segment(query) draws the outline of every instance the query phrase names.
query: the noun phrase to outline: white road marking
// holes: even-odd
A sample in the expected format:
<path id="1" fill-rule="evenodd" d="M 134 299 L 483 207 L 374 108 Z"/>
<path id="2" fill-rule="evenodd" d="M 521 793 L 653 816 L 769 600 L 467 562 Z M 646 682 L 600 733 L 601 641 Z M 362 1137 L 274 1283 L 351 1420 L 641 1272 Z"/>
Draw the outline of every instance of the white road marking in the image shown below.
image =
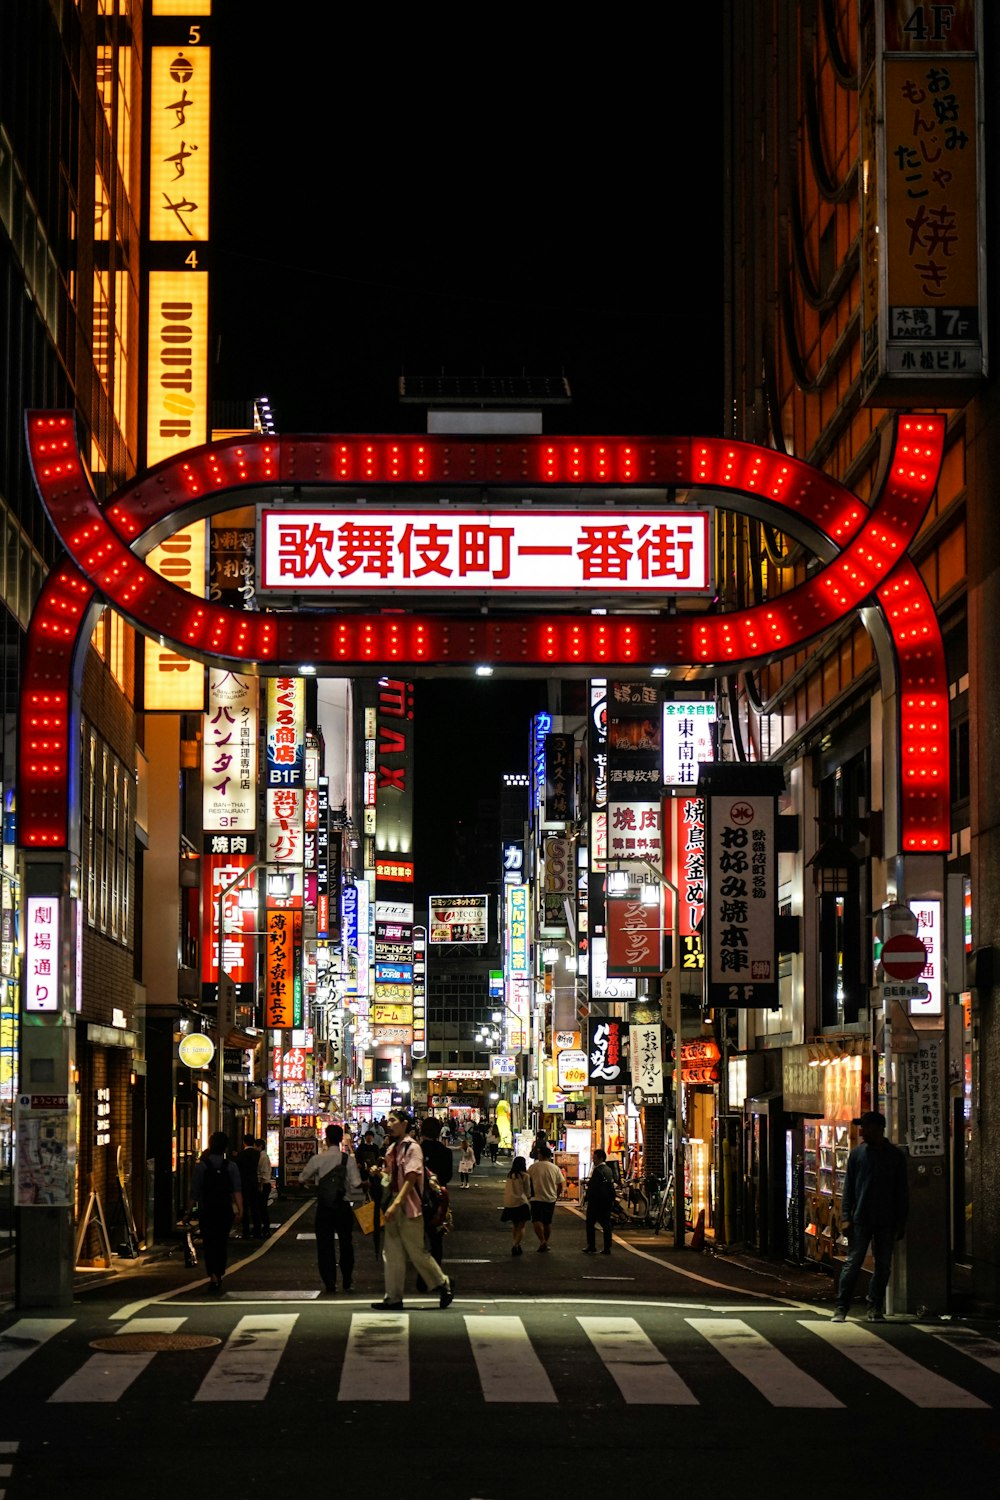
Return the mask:
<path id="1" fill-rule="evenodd" d="M 557 1396 L 533 1347 L 520 1317 L 464 1315 L 464 1318 L 485 1401 L 493 1403 L 556 1403 Z"/>
<path id="2" fill-rule="evenodd" d="M 96 1350 L 75 1374 L 74 1374 L 49 1397 L 49 1403 L 112 1402 L 118 1400 L 133 1382 L 149 1366 L 157 1351 L 118 1353 Z M 140 1318 L 119 1329 L 118 1334 L 176 1333 L 186 1319 L 182 1318 Z"/>
<path id="3" fill-rule="evenodd" d="M 615 1234 L 612 1242 L 628 1253 L 655 1265 L 662 1271 L 726 1292 L 733 1291 L 732 1285 L 703 1276 L 681 1267 L 676 1261 L 652 1255 L 638 1248 Z M 773 1303 L 780 1300 L 785 1308 L 812 1310 L 813 1303 L 800 1299 L 779 1299 L 770 1293 L 759 1292 L 743 1288 L 738 1295 Z M 585 1213 L 564 1203 L 556 1206 L 582 1220 L 586 1218 Z"/>
<path id="4" fill-rule="evenodd" d="M 635 1319 L 622 1317 L 577 1317 L 579 1322 L 628 1404 L 683 1405 L 698 1405 L 697 1398 L 643 1331 Z"/>
<path id="5" fill-rule="evenodd" d="M 0 1335 L 0 1380 L 6 1377 L 34 1352 L 51 1338 L 70 1327 L 75 1319 L 43 1318 L 25 1318 L 17 1321 Z"/>
<path id="6" fill-rule="evenodd" d="M 266 1396 L 272 1379 L 299 1314 L 244 1315 L 213 1364 L 194 1397 L 194 1401 L 262 1401 Z"/>
<path id="7" fill-rule="evenodd" d="M 1000 1343 L 970 1329 L 951 1327 L 944 1328 L 937 1325 L 915 1325 L 922 1331 L 930 1334 L 981 1364 L 994 1373 L 1000 1374 Z"/>
<path id="8" fill-rule="evenodd" d="M 108 1316 L 111 1321 L 126 1321 L 146 1308 L 179 1298 L 207 1285 L 208 1277 L 202 1277 L 171 1290 L 127 1304 Z M 288 1221 L 280 1226 L 272 1223 L 272 1228 L 278 1230 L 260 1243 L 256 1250 L 228 1267 L 227 1275 L 231 1275 L 243 1267 L 252 1263 L 268 1252 L 313 1204 L 308 1198 L 292 1215 Z"/>
<path id="9" fill-rule="evenodd" d="M 296 1241 L 316 1241 L 316 1236 L 315 1232 L 300 1232 L 296 1234 Z"/>
<path id="10" fill-rule="evenodd" d="M 918 1407 L 940 1409 L 985 1408 L 987 1403 L 921 1365 L 867 1328 L 857 1323 L 834 1324 L 828 1320 L 820 1321 L 800 1320 L 802 1326 L 822 1339 L 873 1376 L 894 1389 Z"/>
<path id="11" fill-rule="evenodd" d="M 832 1393 L 798 1367 L 761 1335 L 741 1320 L 688 1318 L 686 1322 L 700 1334 L 776 1408 L 838 1408 L 843 1405 Z"/>
<path id="12" fill-rule="evenodd" d="M 405 1313 L 374 1313 L 352 1315 L 346 1354 L 342 1370 L 338 1400 L 343 1401 L 408 1401 L 410 1394 L 410 1375 L 408 1342 L 409 1316 Z"/>

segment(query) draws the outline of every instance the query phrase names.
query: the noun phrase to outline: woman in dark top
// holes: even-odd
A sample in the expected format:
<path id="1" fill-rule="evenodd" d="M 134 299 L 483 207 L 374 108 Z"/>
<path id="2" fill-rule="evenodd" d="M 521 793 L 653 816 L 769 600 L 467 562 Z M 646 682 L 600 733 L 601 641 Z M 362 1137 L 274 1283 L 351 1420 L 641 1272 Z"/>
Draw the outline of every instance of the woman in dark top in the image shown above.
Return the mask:
<path id="1" fill-rule="evenodd" d="M 240 1175 L 235 1163 L 228 1156 L 228 1139 L 224 1132 L 216 1132 L 210 1137 L 208 1150 L 193 1170 L 191 1197 L 198 1207 L 198 1216 L 211 1292 L 220 1295 L 227 1262 L 228 1241 L 234 1218 L 242 1216 L 243 1206 Z"/>

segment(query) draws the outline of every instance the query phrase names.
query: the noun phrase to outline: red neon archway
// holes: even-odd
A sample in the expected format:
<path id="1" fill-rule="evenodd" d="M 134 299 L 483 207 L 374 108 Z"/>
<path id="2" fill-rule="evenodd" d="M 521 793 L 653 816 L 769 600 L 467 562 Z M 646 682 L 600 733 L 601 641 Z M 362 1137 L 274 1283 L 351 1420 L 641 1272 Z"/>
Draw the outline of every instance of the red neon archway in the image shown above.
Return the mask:
<path id="1" fill-rule="evenodd" d="M 899 665 L 902 847 L 925 851 L 947 847 L 950 837 L 948 791 L 948 701 L 940 632 L 931 602 L 906 553 L 933 495 L 943 454 L 944 420 L 934 416 L 897 417 L 871 509 L 823 472 L 772 450 L 718 439 L 510 439 L 471 444 L 431 437 L 258 437 L 205 446 L 160 465 L 101 508 L 82 467 L 71 413 L 28 413 L 28 444 L 39 494 L 70 559 L 52 572 L 33 614 L 23 686 L 19 742 L 20 839 L 24 847 L 66 847 L 71 676 L 81 628 L 95 597 L 106 599 L 138 628 L 201 660 L 270 671 L 306 663 L 348 674 L 386 664 L 403 671 L 431 665 L 569 666 L 600 671 L 678 664 L 728 671 L 793 651 L 875 596 L 885 615 Z M 358 484 L 667 486 L 712 488 L 820 532 L 840 553 L 805 583 L 775 600 L 733 615 L 491 616 L 318 612 L 250 614 L 196 599 L 153 573 L 131 549 L 153 528 L 177 530 L 191 515 L 231 507 L 233 490 L 280 484 L 327 488 Z"/>

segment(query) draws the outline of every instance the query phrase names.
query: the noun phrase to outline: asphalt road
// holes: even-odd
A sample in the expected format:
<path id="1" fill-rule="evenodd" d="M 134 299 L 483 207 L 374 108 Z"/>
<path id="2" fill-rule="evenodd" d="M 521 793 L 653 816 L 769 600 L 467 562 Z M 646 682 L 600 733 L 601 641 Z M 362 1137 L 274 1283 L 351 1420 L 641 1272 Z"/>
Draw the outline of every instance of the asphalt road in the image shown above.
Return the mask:
<path id="1" fill-rule="evenodd" d="M 264 1245 L 233 1241 L 224 1297 L 209 1297 L 201 1271 L 187 1271 L 176 1254 L 85 1282 L 71 1309 L 4 1311 L 0 1323 L 0 1490 L 6 1500 L 131 1492 L 155 1498 L 207 1493 L 221 1500 L 267 1493 L 338 1494 L 345 1488 L 462 1500 L 504 1500 L 515 1488 L 591 1497 L 640 1486 L 657 1495 L 719 1487 L 768 1498 L 850 1487 L 924 1496 L 995 1469 L 1000 1452 L 1000 1343 L 995 1325 L 899 1320 L 830 1324 L 830 1283 L 817 1276 L 669 1249 L 646 1231 L 617 1242 L 611 1257 L 584 1256 L 580 1217 L 560 1206 L 548 1254 L 510 1255 L 509 1231 L 499 1223 L 500 1176 L 487 1169 L 452 1197 L 457 1227 L 446 1243 L 446 1267 L 457 1285 L 450 1309 L 413 1293 L 401 1314 L 372 1311 L 383 1282 L 372 1241 L 356 1235 L 357 1262 L 352 1292 L 319 1293 L 310 1205 L 276 1204 L 277 1232 Z M 95 1340 L 119 1340 L 124 1353 L 92 1347 Z"/>

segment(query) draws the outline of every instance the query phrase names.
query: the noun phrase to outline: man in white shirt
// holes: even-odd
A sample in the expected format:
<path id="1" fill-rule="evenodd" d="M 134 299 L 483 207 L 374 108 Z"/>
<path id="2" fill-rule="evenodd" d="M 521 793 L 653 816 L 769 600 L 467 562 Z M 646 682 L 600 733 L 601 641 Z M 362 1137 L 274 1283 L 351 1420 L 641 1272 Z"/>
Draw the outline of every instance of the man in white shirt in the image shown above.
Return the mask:
<path id="1" fill-rule="evenodd" d="M 339 1247 L 340 1269 L 344 1291 L 351 1290 L 354 1262 L 353 1233 L 354 1215 L 350 1199 L 361 1200 L 361 1183 L 357 1165 L 353 1155 L 342 1150 L 343 1128 L 338 1123 L 326 1126 L 326 1149 L 313 1155 L 302 1170 L 300 1181 L 304 1186 L 317 1185 L 317 1202 L 315 1222 L 318 1268 L 325 1290 L 329 1293 L 336 1292 L 336 1264 L 335 1239 Z"/>
<path id="2" fill-rule="evenodd" d="M 548 1251 L 554 1210 L 557 1199 L 562 1196 L 564 1185 L 562 1175 L 552 1158 L 552 1154 L 546 1145 L 536 1147 L 538 1155 L 527 1171 L 531 1187 L 531 1217 L 534 1230 L 539 1241 L 538 1249 L 539 1253 Z"/>
<path id="3" fill-rule="evenodd" d="M 269 1201 L 272 1188 L 272 1164 L 266 1149 L 266 1137 L 260 1137 L 257 1143 L 260 1149 L 257 1167 L 257 1179 L 262 1236 L 266 1238 L 270 1235 L 271 1229 L 269 1214 Z"/>

